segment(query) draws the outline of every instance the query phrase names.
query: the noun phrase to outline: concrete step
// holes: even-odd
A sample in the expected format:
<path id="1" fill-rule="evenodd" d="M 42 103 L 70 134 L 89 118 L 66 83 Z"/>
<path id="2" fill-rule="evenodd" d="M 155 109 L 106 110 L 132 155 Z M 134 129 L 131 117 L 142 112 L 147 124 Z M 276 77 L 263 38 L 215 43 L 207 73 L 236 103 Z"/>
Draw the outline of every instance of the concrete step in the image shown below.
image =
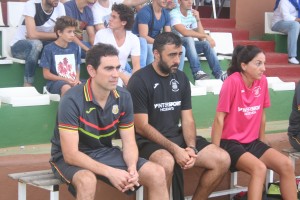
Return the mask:
<path id="1" fill-rule="evenodd" d="M 285 65 L 288 64 L 288 55 L 284 53 L 267 52 L 265 53 L 266 57 L 266 64 L 275 64 L 279 65 L 281 64 Z"/>
<path id="2" fill-rule="evenodd" d="M 300 80 L 299 76 L 281 76 L 281 78 L 280 79 L 285 82 L 293 82 L 298 83 Z"/>
<path id="3" fill-rule="evenodd" d="M 235 28 L 236 22 L 234 19 L 219 19 L 205 18 L 201 18 L 201 22 L 204 28 L 208 30 L 210 30 L 210 28 Z"/>
<path id="4" fill-rule="evenodd" d="M 275 42 L 273 41 L 267 41 L 251 40 L 234 40 L 233 43 L 234 43 L 234 47 L 238 45 L 253 45 L 257 46 L 263 50 L 265 52 L 274 52 L 275 48 Z"/>
<path id="5" fill-rule="evenodd" d="M 209 30 L 211 32 L 227 32 L 232 33 L 233 40 L 248 40 L 249 38 L 249 31 L 245 30 L 240 30 L 233 28 L 216 28 L 212 27 L 208 29 L 209 28 L 204 27 L 205 30 Z"/>
<path id="6" fill-rule="evenodd" d="M 265 71 L 266 76 L 273 77 L 278 77 L 282 80 L 286 82 L 298 82 L 300 79 L 300 65 L 295 65 L 287 63 L 288 64 L 267 64 L 266 67 L 266 73 Z"/>

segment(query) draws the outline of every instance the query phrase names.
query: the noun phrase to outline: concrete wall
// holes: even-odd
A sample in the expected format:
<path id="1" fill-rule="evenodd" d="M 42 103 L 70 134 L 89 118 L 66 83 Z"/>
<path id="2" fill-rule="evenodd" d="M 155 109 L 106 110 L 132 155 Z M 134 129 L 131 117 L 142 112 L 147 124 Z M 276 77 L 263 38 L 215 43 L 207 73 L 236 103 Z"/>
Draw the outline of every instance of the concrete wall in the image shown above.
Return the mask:
<path id="1" fill-rule="evenodd" d="M 264 13 L 267 12 L 273 11 L 275 0 L 231 0 L 230 13 L 230 18 L 236 19 L 236 28 L 241 29 L 248 30 L 250 33 L 250 38 L 261 38 L 264 33 Z"/>

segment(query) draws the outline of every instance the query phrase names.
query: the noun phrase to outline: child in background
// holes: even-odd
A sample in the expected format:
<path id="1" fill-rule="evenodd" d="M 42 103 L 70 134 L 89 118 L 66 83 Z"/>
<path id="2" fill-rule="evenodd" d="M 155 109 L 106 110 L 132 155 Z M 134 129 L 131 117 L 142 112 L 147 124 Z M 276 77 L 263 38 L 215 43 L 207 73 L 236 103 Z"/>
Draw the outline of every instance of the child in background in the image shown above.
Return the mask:
<path id="1" fill-rule="evenodd" d="M 46 86 L 48 91 L 53 94 L 60 94 L 62 97 L 66 91 L 72 87 L 76 85 L 81 83 L 79 79 L 80 71 L 80 63 L 81 63 L 79 46 L 73 42 L 75 36 L 74 32 L 77 25 L 76 20 L 68 16 L 64 16 L 57 19 L 56 24 L 54 29 L 57 36 L 57 40 L 45 46 L 40 61 L 40 65 L 43 69 L 43 74 L 44 78 L 48 81 Z"/>

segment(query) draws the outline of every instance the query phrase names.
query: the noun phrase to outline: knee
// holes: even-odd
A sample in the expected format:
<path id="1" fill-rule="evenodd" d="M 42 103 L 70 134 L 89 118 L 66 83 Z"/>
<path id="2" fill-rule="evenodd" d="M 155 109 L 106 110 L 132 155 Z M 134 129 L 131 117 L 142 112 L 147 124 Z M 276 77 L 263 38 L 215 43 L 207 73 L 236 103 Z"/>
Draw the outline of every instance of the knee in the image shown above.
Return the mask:
<path id="1" fill-rule="evenodd" d="M 190 47 L 195 46 L 195 42 L 193 38 L 191 37 L 184 37 L 183 42 L 184 46 L 187 48 L 192 48 Z"/>
<path id="2" fill-rule="evenodd" d="M 220 170 L 224 172 L 224 173 L 228 171 L 229 167 L 230 167 L 231 161 L 229 154 L 227 152 L 220 148 L 218 154 L 217 152 L 217 156 L 215 158 L 215 162 L 213 166 L 220 169 Z"/>
<path id="3" fill-rule="evenodd" d="M 290 23 L 290 25 L 289 30 L 294 31 L 298 33 L 300 32 L 300 26 L 298 22 L 294 21 Z"/>
<path id="4" fill-rule="evenodd" d="M 228 170 L 231 163 L 231 160 L 229 155 L 226 151 L 222 150 L 221 151 L 219 155 L 219 158 L 218 163 L 219 163 L 221 167 L 222 165 L 224 169 Z"/>
<path id="5" fill-rule="evenodd" d="M 74 175 L 72 182 L 72 183 L 75 187 L 77 192 L 80 193 L 80 191 L 82 191 L 86 193 L 95 193 L 96 186 L 97 182 L 97 178 L 96 178 L 95 174 L 90 171 L 86 170 L 82 170 L 78 172 Z"/>
<path id="6" fill-rule="evenodd" d="M 251 175 L 254 176 L 259 177 L 265 179 L 267 171 L 267 167 L 266 166 L 263 162 L 259 162 L 259 163 L 254 165 L 253 170 Z"/>
<path id="7" fill-rule="evenodd" d="M 72 87 L 68 84 L 66 84 L 62 86 L 61 91 L 61 96 L 62 96 Z"/>
<path id="8" fill-rule="evenodd" d="M 294 166 L 292 162 L 289 158 L 284 159 L 286 160 L 281 161 L 280 167 L 280 171 L 278 172 L 280 175 L 283 174 L 289 174 L 294 173 Z"/>
<path id="9" fill-rule="evenodd" d="M 43 47 L 43 43 L 39 40 L 32 40 L 31 44 L 31 48 L 36 51 L 38 52 L 42 52 L 41 51 Z"/>
<path id="10" fill-rule="evenodd" d="M 163 168 L 167 177 L 172 176 L 173 174 L 174 167 L 175 163 L 175 161 L 172 155 L 168 156 L 164 156 L 164 160 L 163 158 L 164 162 L 162 163 L 160 163 L 160 164 Z"/>
<path id="11" fill-rule="evenodd" d="M 209 52 L 207 51 L 212 51 L 213 49 L 211 47 L 209 42 L 207 41 L 203 41 L 202 44 L 204 51 Z"/>
<path id="12" fill-rule="evenodd" d="M 162 185 L 166 184 L 166 175 L 165 170 L 162 166 L 155 164 L 155 166 L 153 168 L 153 177 L 151 183 L 152 181 L 152 184 L 158 185 Z"/>
<path id="13" fill-rule="evenodd" d="M 153 154 L 150 156 L 149 160 L 163 167 L 164 170 L 167 177 L 171 176 L 173 173 L 174 166 L 175 162 L 174 157 L 168 151 L 164 150 L 160 150 L 158 151 L 157 151 Z"/>

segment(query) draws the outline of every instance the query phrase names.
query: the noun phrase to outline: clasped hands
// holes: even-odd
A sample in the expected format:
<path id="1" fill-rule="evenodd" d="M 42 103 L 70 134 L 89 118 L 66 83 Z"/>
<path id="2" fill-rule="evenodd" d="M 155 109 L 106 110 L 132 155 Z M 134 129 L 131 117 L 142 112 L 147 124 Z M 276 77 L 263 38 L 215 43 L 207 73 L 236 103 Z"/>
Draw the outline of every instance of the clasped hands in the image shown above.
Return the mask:
<path id="1" fill-rule="evenodd" d="M 114 187 L 116 187 L 119 191 L 124 192 L 128 191 L 129 190 L 134 191 L 136 186 L 137 187 L 140 186 L 139 182 L 139 175 L 136 169 L 130 169 L 129 167 L 128 171 L 127 171 L 120 169 L 112 168 L 110 174 L 108 178 Z"/>
<path id="2" fill-rule="evenodd" d="M 188 169 L 193 167 L 195 163 L 197 156 L 192 148 L 188 147 L 184 149 L 182 148 L 178 148 L 175 153 L 174 156 L 175 159 L 179 166 L 183 169 Z"/>

